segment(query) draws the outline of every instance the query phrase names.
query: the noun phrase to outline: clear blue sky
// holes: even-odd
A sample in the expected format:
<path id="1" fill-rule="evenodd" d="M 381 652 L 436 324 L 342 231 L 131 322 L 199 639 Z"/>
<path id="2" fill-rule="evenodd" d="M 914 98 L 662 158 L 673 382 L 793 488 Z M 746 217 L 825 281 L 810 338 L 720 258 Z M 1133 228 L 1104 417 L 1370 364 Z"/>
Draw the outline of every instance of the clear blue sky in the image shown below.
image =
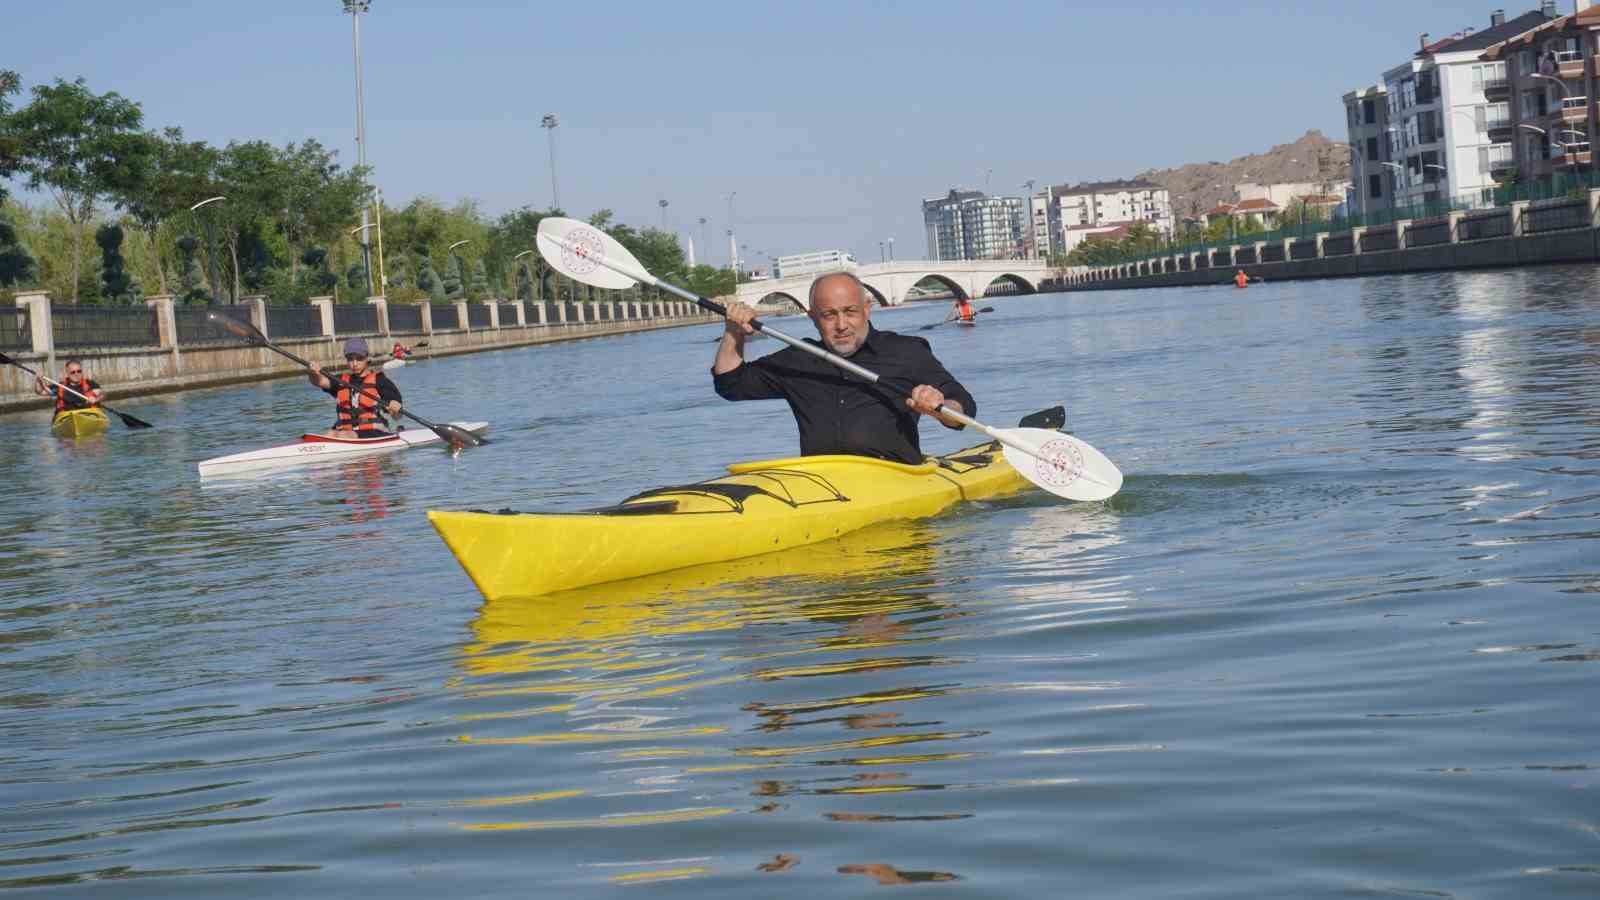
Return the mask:
<path id="1" fill-rule="evenodd" d="M 549 160 L 540 114 L 557 114 L 556 159 L 562 205 L 580 217 L 606 206 L 630 224 L 660 224 L 659 198 L 669 200 L 668 225 L 701 244 L 699 217 L 709 218 L 712 248 L 699 247 L 700 261 L 726 262 L 729 191 L 740 242 L 773 255 L 839 247 L 876 261 L 879 241 L 893 235 L 900 258 L 925 254 L 919 201 L 959 185 L 1019 195 L 1022 181 L 1057 182 L 1120 177 L 1148 168 L 1239 156 L 1294 139 L 1311 127 L 1344 138 L 1342 95 L 1409 57 L 1421 31 L 1439 37 L 1467 26 L 1486 28 L 1493 0 L 1146 2 L 1025 2 L 585 3 L 515 0 L 374 0 L 362 26 L 369 163 L 391 205 L 425 194 L 447 203 L 474 197 L 488 214 L 551 203 Z M 11 13 L 0 66 L 20 70 L 25 85 L 83 76 L 95 91 L 114 90 L 142 104 L 148 127 L 175 125 L 207 141 L 318 139 L 355 163 L 351 25 L 338 0 L 197 3 L 58 0 Z M 1512 16 L 1538 4 L 1508 5 Z"/>

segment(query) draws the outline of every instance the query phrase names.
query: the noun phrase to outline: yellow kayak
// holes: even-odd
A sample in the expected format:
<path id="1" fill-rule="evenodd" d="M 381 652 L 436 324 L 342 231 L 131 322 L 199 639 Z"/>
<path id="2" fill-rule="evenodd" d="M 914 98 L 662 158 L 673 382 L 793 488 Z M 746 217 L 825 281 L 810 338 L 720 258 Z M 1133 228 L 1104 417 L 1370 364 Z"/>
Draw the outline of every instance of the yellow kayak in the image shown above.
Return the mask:
<path id="1" fill-rule="evenodd" d="M 103 409 L 96 407 L 61 410 L 52 421 L 51 430 L 55 436 L 66 438 L 81 438 L 100 434 L 106 431 L 109 426 L 109 419 Z"/>
<path id="2" fill-rule="evenodd" d="M 931 517 L 962 501 L 999 496 L 1027 488 L 1030 484 L 1007 463 L 997 444 L 982 444 L 916 465 L 838 454 L 730 464 L 727 476 L 704 482 L 647 490 L 610 507 L 578 513 L 461 512 L 428 511 L 428 519 L 487 599 L 533 596 L 699 565 L 735 560 L 829 540 L 880 522 Z"/>

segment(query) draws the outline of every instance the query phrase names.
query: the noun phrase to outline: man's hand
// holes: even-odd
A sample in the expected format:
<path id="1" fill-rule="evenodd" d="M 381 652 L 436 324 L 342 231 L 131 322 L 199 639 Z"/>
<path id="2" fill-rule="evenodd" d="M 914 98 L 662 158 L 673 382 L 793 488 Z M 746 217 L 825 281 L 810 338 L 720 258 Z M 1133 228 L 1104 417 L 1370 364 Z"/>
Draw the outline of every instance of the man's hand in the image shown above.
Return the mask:
<path id="1" fill-rule="evenodd" d="M 921 414 L 932 415 L 949 428 L 960 429 L 964 427 L 963 423 L 947 417 L 938 412 L 940 405 L 960 413 L 966 413 L 959 402 L 946 398 L 942 392 L 930 385 L 918 385 L 912 390 L 911 395 L 905 402 L 908 407 Z"/>
<path id="2" fill-rule="evenodd" d="M 755 329 L 750 324 L 757 316 L 757 310 L 739 301 L 726 306 L 726 317 L 725 332 L 741 338 L 754 333 Z"/>
<path id="3" fill-rule="evenodd" d="M 940 406 L 945 403 L 945 396 L 937 389 L 927 385 L 918 385 L 912 390 L 911 395 L 905 402 L 908 407 L 922 414 L 934 414 Z"/>
<path id="4" fill-rule="evenodd" d="M 387 409 L 390 415 L 397 418 L 403 405 L 398 400 L 390 400 L 387 406 Z"/>

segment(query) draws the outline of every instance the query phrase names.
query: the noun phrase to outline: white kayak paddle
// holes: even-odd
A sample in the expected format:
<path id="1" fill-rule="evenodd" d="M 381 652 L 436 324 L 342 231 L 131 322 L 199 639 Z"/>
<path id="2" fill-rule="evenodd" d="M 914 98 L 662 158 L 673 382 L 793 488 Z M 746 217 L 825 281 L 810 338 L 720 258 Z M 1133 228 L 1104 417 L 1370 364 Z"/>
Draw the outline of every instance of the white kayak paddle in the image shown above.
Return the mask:
<path id="1" fill-rule="evenodd" d="M 1124 479 L 1120 471 L 1110 460 L 1086 442 L 1065 433 L 1039 428 L 996 429 L 943 405 L 938 411 L 948 418 L 975 429 L 1002 444 L 1007 460 L 1030 482 L 1055 495 L 1078 501 L 1103 500 L 1117 493 Z M 714 314 L 727 316 L 723 305 L 656 278 L 620 243 L 600 229 L 575 219 L 547 216 L 540 223 L 536 240 L 540 253 L 555 270 L 579 282 L 596 287 L 620 290 L 642 283 L 681 297 Z M 751 328 L 820 358 L 871 383 L 909 399 L 910 391 L 881 380 L 879 375 L 817 345 L 784 334 L 754 319 Z"/>

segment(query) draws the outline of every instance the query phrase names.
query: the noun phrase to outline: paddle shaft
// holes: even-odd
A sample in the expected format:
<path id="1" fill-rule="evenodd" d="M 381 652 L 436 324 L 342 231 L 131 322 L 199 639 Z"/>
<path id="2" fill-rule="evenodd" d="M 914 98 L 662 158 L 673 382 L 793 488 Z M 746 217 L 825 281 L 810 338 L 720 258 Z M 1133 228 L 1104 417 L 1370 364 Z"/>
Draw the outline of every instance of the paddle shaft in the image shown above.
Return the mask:
<path id="1" fill-rule="evenodd" d="M 148 428 L 153 427 L 149 423 L 128 414 L 122 413 L 102 402 L 97 402 L 68 386 L 46 377 L 29 367 L 7 356 L 0 354 L 4 361 L 34 376 L 47 384 L 60 388 L 83 400 L 92 406 L 96 405 L 119 416 L 128 428 Z"/>

